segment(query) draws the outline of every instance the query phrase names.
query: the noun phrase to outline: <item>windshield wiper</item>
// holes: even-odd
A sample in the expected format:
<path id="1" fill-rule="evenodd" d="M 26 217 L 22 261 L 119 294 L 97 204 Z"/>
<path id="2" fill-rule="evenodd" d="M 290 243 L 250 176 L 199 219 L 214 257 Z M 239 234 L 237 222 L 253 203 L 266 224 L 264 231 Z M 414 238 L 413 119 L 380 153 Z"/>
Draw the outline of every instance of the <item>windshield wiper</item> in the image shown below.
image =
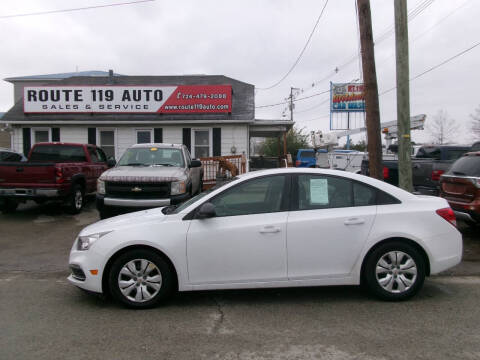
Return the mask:
<path id="1" fill-rule="evenodd" d="M 152 165 L 156 166 L 175 166 L 175 165 L 168 163 L 156 163 Z"/>

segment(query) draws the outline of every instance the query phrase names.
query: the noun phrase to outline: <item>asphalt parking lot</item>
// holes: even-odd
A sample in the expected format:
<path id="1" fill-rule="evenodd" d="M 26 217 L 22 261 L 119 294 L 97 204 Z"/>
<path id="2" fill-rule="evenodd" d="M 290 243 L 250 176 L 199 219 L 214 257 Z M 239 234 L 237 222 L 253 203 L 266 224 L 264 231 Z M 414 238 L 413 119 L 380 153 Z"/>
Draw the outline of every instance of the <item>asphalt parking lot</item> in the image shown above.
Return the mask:
<path id="1" fill-rule="evenodd" d="M 378 301 L 356 287 L 281 289 L 184 293 L 176 295 L 163 306 L 145 311 L 128 310 L 111 301 L 94 297 L 75 288 L 66 281 L 69 251 L 75 236 L 83 227 L 99 219 L 91 200 L 83 213 L 74 216 L 65 214 L 57 205 L 21 205 L 16 213 L 0 216 L 0 359 L 167 359 L 448 359 L 480 359 L 480 311 L 478 305 L 480 294 L 480 230 L 459 225 L 464 237 L 464 261 L 457 267 L 441 275 L 429 278 L 418 296 L 408 302 L 392 303 Z"/>

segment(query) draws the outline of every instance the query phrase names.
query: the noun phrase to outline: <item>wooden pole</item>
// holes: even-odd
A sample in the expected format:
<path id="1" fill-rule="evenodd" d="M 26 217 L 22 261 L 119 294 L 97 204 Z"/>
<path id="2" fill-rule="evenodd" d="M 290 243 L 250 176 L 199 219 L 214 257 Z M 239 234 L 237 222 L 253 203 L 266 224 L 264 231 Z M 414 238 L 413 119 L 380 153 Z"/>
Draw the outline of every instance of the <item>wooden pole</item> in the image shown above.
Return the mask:
<path id="1" fill-rule="evenodd" d="M 362 61 L 362 66 L 365 89 L 366 122 L 367 134 L 367 149 L 369 157 L 369 170 L 370 176 L 379 179 L 383 179 L 382 150 L 380 127 L 380 120 L 378 96 L 378 90 L 374 54 L 374 48 L 371 17 L 370 0 L 357 0 L 360 34 Z"/>
<path id="2" fill-rule="evenodd" d="M 411 156 L 410 121 L 409 84 L 409 61 L 407 0 L 394 0 L 395 28 L 396 50 L 396 71 L 397 93 L 397 114 L 398 136 L 398 160 L 399 182 L 399 187 L 412 193 L 413 188 Z"/>

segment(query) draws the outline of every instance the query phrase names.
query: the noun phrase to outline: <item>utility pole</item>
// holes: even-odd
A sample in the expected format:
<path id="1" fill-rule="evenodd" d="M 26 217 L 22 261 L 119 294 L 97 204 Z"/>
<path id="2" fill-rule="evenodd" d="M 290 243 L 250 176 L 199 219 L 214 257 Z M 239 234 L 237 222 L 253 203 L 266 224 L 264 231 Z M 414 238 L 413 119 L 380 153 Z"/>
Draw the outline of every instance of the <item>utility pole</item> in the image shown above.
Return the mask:
<path id="1" fill-rule="evenodd" d="M 412 193 L 413 187 L 411 157 L 410 120 L 409 85 L 409 64 L 408 41 L 408 29 L 407 0 L 394 0 L 395 29 L 396 49 L 396 71 L 397 93 L 397 112 L 398 134 L 398 159 L 399 181 L 399 187 Z"/>
<path id="2" fill-rule="evenodd" d="M 357 0 L 362 60 L 362 66 L 365 90 L 366 123 L 367 133 L 367 149 L 369 156 L 369 176 L 383 180 L 382 149 L 380 126 L 380 120 L 378 96 L 378 90 L 374 54 L 374 48 L 371 17 L 370 0 Z"/>

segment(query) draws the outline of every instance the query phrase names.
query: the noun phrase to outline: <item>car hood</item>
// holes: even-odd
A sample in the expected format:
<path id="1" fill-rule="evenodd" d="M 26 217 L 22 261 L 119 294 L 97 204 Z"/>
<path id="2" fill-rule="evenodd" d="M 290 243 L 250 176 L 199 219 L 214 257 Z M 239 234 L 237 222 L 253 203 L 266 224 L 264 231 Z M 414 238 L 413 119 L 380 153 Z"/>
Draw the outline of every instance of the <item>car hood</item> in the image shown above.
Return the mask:
<path id="1" fill-rule="evenodd" d="M 86 227 L 80 232 L 79 236 L 84 236 L 98 233 L 122 230 L 124 228 L 130 227 L 134 224 L 136 226 L 154 221 L 156 223 L 162 222 L 167 218 L 162 212 L 163 207 L 151 209 L 139 211 L 122 215 L 99 221 Z"/>
<path id="2" fill-rule="evenodd" d="M 185 180 L 186 176 L 186 171 L 184 168 L 163 166 L 119 166 L 108 170 L 101 175 L 100 179 L 104 181 L 141 181 L 148 182 Z"/>

